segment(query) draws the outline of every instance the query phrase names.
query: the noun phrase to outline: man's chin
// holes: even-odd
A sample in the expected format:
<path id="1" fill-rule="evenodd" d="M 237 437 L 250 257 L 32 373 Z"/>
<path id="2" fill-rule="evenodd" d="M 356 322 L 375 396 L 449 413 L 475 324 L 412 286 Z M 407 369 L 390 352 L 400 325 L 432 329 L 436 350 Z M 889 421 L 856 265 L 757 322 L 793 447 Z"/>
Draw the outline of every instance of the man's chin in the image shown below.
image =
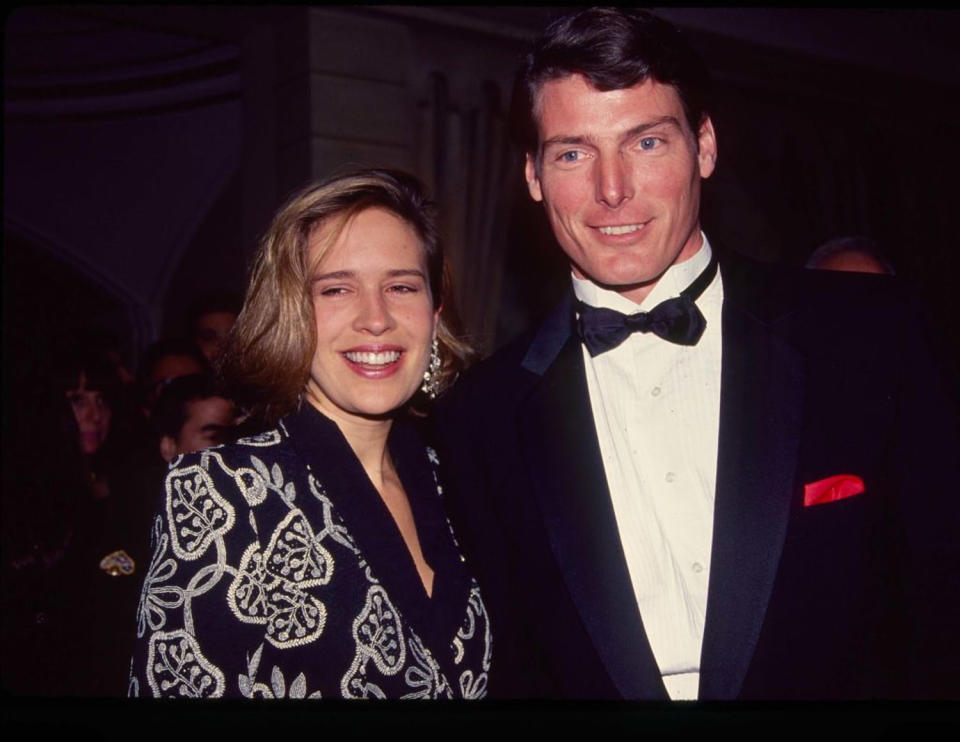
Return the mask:
<path id="1" fill-rule="evenodd" d="M 650 271 L 640 269 L 629 271 L 596 271 L 590 272 L 582 270 L 577 266 L 573 266 L 573 273 L 576 277 L 588 279 L 601 288 L 621 293 L 625 293 L 652 288 L 657 282 L 669 266 L 652 275 Z"/>

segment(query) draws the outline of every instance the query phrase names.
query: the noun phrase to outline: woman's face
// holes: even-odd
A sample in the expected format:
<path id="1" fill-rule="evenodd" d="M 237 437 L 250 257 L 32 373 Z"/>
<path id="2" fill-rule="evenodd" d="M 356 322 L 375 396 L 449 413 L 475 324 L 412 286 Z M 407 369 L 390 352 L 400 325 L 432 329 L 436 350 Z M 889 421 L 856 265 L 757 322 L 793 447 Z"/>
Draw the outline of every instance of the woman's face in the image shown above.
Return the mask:
<path id="1" fill-rule="evenodd" d="M 112 413 L 110 407 L 101 392 L 86 389 L 86 376 L 81 372 L 77 388 L 66 391 L 66 397 L 71 406 L 78 428 L 78 443 L 82 453 L 88 455 L 96 453 L 101 447 L 109 434 Z"/>
<path id="2" fill-rule="evenodd" d="M 426 258 L 420 239 L 412 226 L 388 210 L 372 206 L 347 221 L 318 263 L 317 258 L 338 225 L 322 222 L 311 232 L 308 242 L 307 266 L 312 266 L 311 289 L 317 333 L 317 343 L 306 391 L 307 399 L 335 422 L 383 417 L 404 406 L 420 385 L 428 361 L 438 315 L 428 283 Z"/>

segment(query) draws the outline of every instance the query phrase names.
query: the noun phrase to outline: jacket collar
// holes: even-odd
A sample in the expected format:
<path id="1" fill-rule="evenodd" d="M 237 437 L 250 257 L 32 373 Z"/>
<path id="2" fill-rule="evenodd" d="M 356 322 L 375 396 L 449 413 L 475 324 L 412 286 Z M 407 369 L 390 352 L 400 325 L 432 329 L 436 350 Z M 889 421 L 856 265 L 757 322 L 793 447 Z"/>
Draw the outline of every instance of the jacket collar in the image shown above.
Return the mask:
<path id="1" fill-rule="evenodd" d="M 733 253 L 718 252 L 724 289 L 720 432 L 711 573 L 701 666 L 700 698 L 735 698 L 742 687 L 762 626 L 782 550 L 796 472 L 803 402 L 804 358 L 777 334 L 777 326 L 795 307 L 795 281 L 778 280 L 778 268 L 765 269 Z M 576 333 L 572 290 L 545 319 L 523 359 L 522 367 L 540 377 L 526 400 L 519 419 L 524 450 L 555 555 L 597 651 L 618 688 L 626 698 L 663 698 L 665 692 L 639 617 L 609 495 L 589 403 L 580 344 Z"/>

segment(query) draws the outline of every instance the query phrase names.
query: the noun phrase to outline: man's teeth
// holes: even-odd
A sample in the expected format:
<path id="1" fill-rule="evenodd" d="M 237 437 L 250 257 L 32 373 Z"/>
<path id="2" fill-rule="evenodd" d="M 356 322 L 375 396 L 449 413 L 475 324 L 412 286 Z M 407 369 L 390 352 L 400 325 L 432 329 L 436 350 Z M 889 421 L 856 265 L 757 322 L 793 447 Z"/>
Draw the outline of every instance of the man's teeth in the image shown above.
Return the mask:
<path id="1" fill-rule="evenodd" d="M 398 361 L 401 354 L 399 351 L 383 351 L 381 352 L 348 352 L 344 353 L 345 357 L 352 362 L 365 365 L 384 365 Z"/>
<path id="2" fill-rule="evenodd" d="M 614 226 L 600 227 L 598 228 L 601 233 L 607 235 L 620 235 L 634 232 L 642 228 L 643 224 L 635 224 L 631 225 Z"/>

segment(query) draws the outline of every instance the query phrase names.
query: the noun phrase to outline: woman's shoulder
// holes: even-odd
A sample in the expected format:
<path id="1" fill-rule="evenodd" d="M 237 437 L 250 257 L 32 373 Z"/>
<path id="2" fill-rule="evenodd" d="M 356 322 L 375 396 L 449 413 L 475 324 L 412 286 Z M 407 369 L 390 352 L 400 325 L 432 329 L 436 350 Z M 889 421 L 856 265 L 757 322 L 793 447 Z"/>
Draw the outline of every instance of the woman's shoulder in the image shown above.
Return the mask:
<path id="1" fill-rule="evenodd" d="M 274 461 L 283 457 L 288 449 L 289 436 L 281 421 L 277 427 L 238 439 L 232 442 L 177 456 L 169 463 L 169 472 L 196 467 L 209 469 L 210 462 L 215 461 L 228 465 L 232 468 L 239 466 L 248 466 L 258 461 Z"/>
<path id="2" fill-rule="evenodd" d="M 285 479 L 289 479 L 296 464 L 294 452 L 289 444 L 289 437 L 281 421 L 276 428 L 241 438 L 233 442 L 178 456 L 171 461 L 164 481 L 168 497 L 188 495 L 196 497 L 205 492 L 210 496 L 232 500 L 239 494 L 248 505 L 259 505 L 268 490 L 278 486 L 283 492 Z"/>

